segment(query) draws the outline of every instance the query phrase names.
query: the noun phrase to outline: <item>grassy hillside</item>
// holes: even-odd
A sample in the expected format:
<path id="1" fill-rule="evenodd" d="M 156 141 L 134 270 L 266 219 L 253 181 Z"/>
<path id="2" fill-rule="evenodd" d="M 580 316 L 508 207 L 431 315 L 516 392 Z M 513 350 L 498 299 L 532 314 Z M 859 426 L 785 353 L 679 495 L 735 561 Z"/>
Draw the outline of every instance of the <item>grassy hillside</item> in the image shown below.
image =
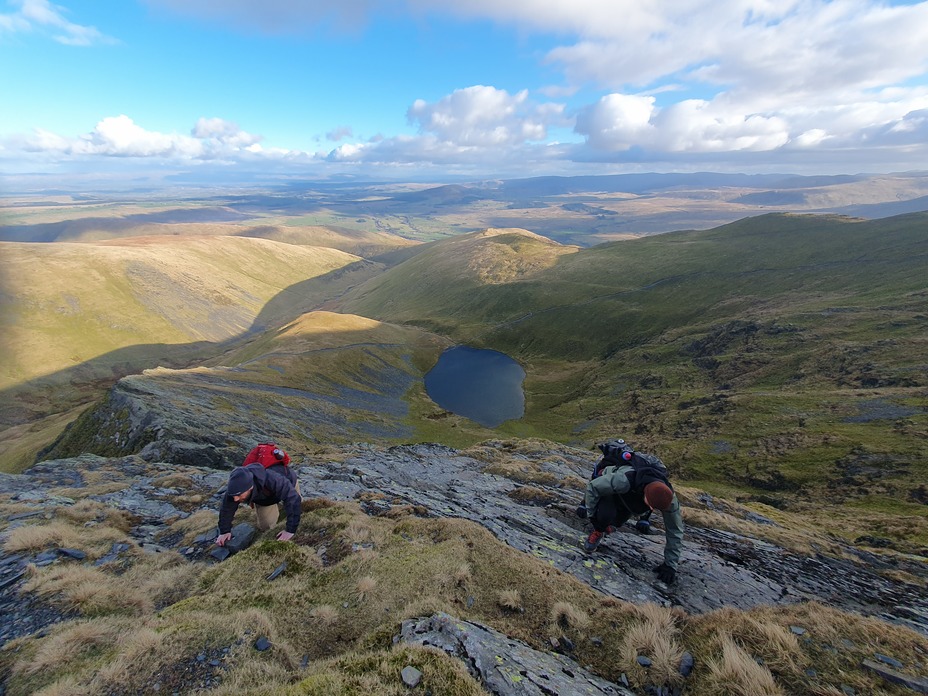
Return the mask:
<path id="1" fill-rule="evenodd" d="M 219 343 L 298 316 L 379 270 L 381 266 L 333 249 L 297 246 L 260 239 L 229 237 L 141 237 L 90 244 L 51 243 L 47 244 L 0 243 L 0 351 L 0 387 L 5 397 L 0 422 L 6 427 L 29 425 L 33 429 L 26 440 L 51 439 L 36 419 L 73 409 L 121 375 L 159 364 L 178 365 L 214 354 Z M 9 448 L 22 445 L 22 432 L 0 437 Z"/>
<path id="2" fill-rule="evenodd" d="M 377 256 L 393 251 L 415 246 L 419 243 L 392 234 L 364 229 L 354 229 L 342 226 L 301 226 L 290 224 L 284 218 L 279 225 L 265 225 L 243 226 L 233 233 L 241 236 L 256 237 L 290 244 L 323 247 L 339 250 L 366 258 Z"/>
<path id="3" fill-rule="evenodd" d="M 196 341 L 220 341 L 249 330 L 267 303 L 284 289 L 306 279 L 330 273 L 356 262 L 358 258 L 332 249 L 304 248 L 255 239 L 221 237 L 170 238 L 137 238 L 93 244 L 2 244 L 3 313 L 0 325 L 7 345 L 0 387 L 7 387 L 119 348 L 146 343 L 182 343 Z M 291 304 L 297 305 L 304 300 L 294 297 Z"/>
<path id="4" fill-rule="evenodd" d="M 928 546 L 925 526 L 903 529 L 906 518 L 928 519 L 924 483 L 928 478 L 928 316 L 925 312 L 928 214 L 871 221 L 819 216 L 769 215 L 702 232 L 682 232 L 547 256 L 548 262 L 523 273 L 493 278 L 479 272 L 475 259 L 499 253 L 499 239 L 471 236 L 452 246 L 445 241 L 348 294 L 345 308 L 385 320 L 411 322 L 449 334 L 459 341 L 506 351 L 526 366 L 526 417 L 520 422 L 503 425 L 501 431 L 520 436 L 536 435 L 584 443 L 618 433 L 665 456 L 677 474 L 732 496 L 751 496 L 776 505 L 807 505 L 813 512 L 822 499 L 846 504 L 847 517 L 824 519 L 842 533 L 896 541 L 911 549 Z M 540 245 L 537 239 L 510 233 L 508 244 Z"/>
<path id="5" fill-rule="evenodd" d="M 391 321 L 413 323 L 459 338 L 466 338 L 482 332 L 501 317 L 513 316 L 522 307 L 532 307 L 537 300 L 535 296 L 524 296 L 521 289 L 556 266 L 561 258 L 577 251 L 576 247 L 564 246 L 525 230 L 491 229 L 430 244 L 413 257 L 346 294 L 338 305 L 353 313 L 379 318 L 389 316 Z"/>
<path id="6" fill-rule="evenodd" d="M 421 386 L 409 395 L 449 341 L 413 327 L 396 326 L 356 316 L 320 311 L 308 313 L 285 326 L 258 334 L 220 356 L 188 369 L 153 369 L 125 378 L 98 407 L 90 410 L 75 422 L 44 458 L 75 456 L 87 452 L 117 456 L 138 452 L 143 446 L 155 443 L 158 461 L 186 461 L 231 466 L 255 437 L 275 440 L 289 449 L 331 442 L 374 441 L 408 441 L 415 434 L 410 424 L 410 405 L 403 397 L 419 402 Z"/>

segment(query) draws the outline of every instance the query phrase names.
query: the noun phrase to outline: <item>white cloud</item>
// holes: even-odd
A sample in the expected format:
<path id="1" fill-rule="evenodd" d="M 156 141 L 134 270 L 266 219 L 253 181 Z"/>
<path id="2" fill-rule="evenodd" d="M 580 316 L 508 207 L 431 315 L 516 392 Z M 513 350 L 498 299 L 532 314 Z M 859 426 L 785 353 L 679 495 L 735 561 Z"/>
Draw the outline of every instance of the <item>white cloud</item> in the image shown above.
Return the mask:
<path id="1" fill-rule="evenodd" d="M 727 152 L 747 150 L 773 150 L 785 144 L 789 139 L 787 125 L 781 118 L 754 114 L 739 114 L 714 103 L 701 100 L 685 100 L 661 110 L 654 107 L 654 97 L 609 94 L 581 112 L 577 119 L 577 132 L 585 135 L 589 146 L 607 151 L 622 151 L 637 147 L 666 152 Z"/>
<path id="2" fill-rule="evenodd" d="M 342 126 L 326 133 L 326 138 L 334 142 L 337 142 L 343 139 L 353 137 L 353 129 L 349 126 Z"/>
<path id="3" fill-rule="evenodd" d="M 628 149 L 644 140 L 650 141 L 655 138 L 652 134 L 654 127 L 651 123 L 652 116 L 655 112 L 655 97 L 617 94 L 610 94 L 603 97 L 596 103 L 581 110 L 577 117 L 576 131 L 587 137 L 591 146 L 608 150 L 623 150 Z"/>
<path id="4" fill-rule="evenodd" d="M 218 118 L 199 118 L 190 135 L 202 142 L 204 147 L 209 151 L 220 155 L 224 152 L 243 149 L 247 150 L 262 140 L 261 136 L 250 134 L 241 130 L 237 124 Z"/>
<path id="5" fill-rule="evenodd" d="M 258 144 L 262 137 L 241 131 L 235 123 L 216 118 L 200 118 L 189 135 L 169 134 L 144 129 L 126 115 L 103 118 L 91 132 L 70 138 L 36 128 L 32 135 L 11 139 L 20 150 L 54 156 L 86 156 L 160 158 L 175 160 L 203 160 L 229 158 L 234 159 L 246 153 L 263 153 L 273 156 L 286 151 L 264 150 Z"/>
<path id="6" fill-rule="evenodd" d="M 408 121 L 419 130 L 416 135 L 385 135 L 354 143 L 354 129 L 344 124 L 324 136 L 338 146 L 323 154 L 265 146 L 261 137 L 243 131 L 234 123 L 218 118 L 201 118 L 186 136 L 147 131 L 126 116 L 104 118 L 90 133 L 74 138 L 37 130 L 30 136 L 7 141 L 6 146 L 63 156 L 149 157 L 190 161 L 215 160 L 455 166 L 545 163 L 564 156 L 581 161 L 623 162 L 635 157 L 648 161 L 757 162 L 765 152 L 771 167 L 803 155 L 871 158 L 914 158 L 928 148 L 928 1 L 895 5 L 882 0 L 641 0 L 633 3 L 608 0 L 316 0 L 309 2 L 281 0 L 143 0 L 151 7 L 262 32 L 298 32 L 323 26 L 362 27 L 378 14 L 449 15 L 465 20 L 487 20 L 560 40 L 540 61 L 562 72 L 563 82 L 532 93 L 479 85 L 455 89 L 433 102 L 409 96 Z M 18 12 L 0 15 L 0 32 L 43 31 L 66 43 L 91 43 L 105 39 L 95 28 L 69 23 L 62 9 L 44 0 L 17 0 Z M 580 145 L 554 146 L 547 141 L 555 128 L 571 129 L 585 140 Z M 573 98 L 574 106 L 533 100 L 546 93 L 550 99 Z"/>
<path id="7" fill-rule="evenodd" d="M 0 14 L 0 32 L 19 33 L 38 32 L 50 34 L 54 40 L 65 45 L 82 46 L 89 46 L 102 43 L 116 43 L 115 39 L 107 36 L 92 26 L 86 26 L 74 23 L 64 17 L 65 10 L 45 0 L 14 0 L 13 4 L 21 8 L 16 12 L 8 14 Z"/>
<path id="8" fill-rule="evenodd" d="M 511 146 L 530 141 L 544 140 L 547 135 L 547 123 L 558 110 L 549 105 L 539 108 L 528 102 L 528 92 L 524 90 L 514 95 L 490 86 L 477 85 L 457 90 L 432 104 L 420 99 L 415 101 L 406 114 L 410 122 L 419 124 L 420 132 L 434 134 L 439 140 L 460 146 L 490 147 Z"/>

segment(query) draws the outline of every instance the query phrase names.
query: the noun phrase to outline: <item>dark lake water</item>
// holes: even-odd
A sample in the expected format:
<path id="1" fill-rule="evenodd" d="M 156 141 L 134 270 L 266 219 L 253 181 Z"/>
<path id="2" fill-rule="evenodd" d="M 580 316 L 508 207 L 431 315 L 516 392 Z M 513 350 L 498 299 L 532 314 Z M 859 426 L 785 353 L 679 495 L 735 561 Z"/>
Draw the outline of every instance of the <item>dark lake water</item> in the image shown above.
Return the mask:
<path id="1" fill-rule="evenodd" d="M 446 350 L 440 357 L 435 367 L 425 375 L 425 386 L 429 397 L 441 407 L 453 413 L 470 419 L 486 427 L 495 427 L 508 420 L 521 418 L 524 413 L 524 394 L 522 388 L 525 371 L 516 361 L 504 354 L 497 351 L 459 346 Z"/>

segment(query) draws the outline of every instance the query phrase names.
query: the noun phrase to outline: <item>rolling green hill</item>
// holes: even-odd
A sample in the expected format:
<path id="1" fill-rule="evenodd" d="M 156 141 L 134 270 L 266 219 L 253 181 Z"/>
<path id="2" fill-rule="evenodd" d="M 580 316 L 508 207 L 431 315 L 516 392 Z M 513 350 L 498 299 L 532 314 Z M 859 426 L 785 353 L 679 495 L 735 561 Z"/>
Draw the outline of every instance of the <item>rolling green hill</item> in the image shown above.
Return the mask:
<path id="1" fill-rule="evenodd" d="M 555 266 L 563 256 L 575 253 L 579 248 L 562 245 L 525 230 L 511 229 L 491 229 L 425 245 L 419 253 L 349 292 L 338 304 L 349 312 L 376 318 L 390 316 L 390 321 L 413 323 L 458 338 L 468 338 L 483 331 L 502 317 L 514 316 L 523 307 L 532 307 L 537 300 L 535 296 L 522 293 L 523 287 L 533 287 L 533 280 Z"/>
<path id="2" fill-rule="evenodd" d="M 50 243 L 46 244 L 0 243 L 0 350 L 0 386 L 5 398 L 0 414 L 0 427 L 14 429 L 0 437 L 6 451 L 5 466 L 20 458 L 12 448 L 21 447 L 34 452 L 35 441 L 48 437 L 44 427 L 61 428 L 60 416 L 44 422 L 46 416 L 68 412 L 100 394 L 119 376 L 157 365 L 180 365 L 215 354 L 220 343 L 292 319 L 379 271 L 383 266 L 334 249 L 297 246 L 260 239 L 233 237 L 172 237 L 140 237 L 89 244 Z"/>
<path id="3" fill-rule="evenodd" d="M 767 215 L 707 231 L 675 233 L 578 250 L 552 247 L 545 263 L 509 277 L 488 276 L 477 259 L 507 258 L 506 248 L 542 245 L 535 237 L 514 232 L 494 238 L 477 235 L 440 244 L 350 292 L 342 302 L 346 310 L 388 321 L 413 323 L 451 336 L 457 341 L 501 350 L 520 360 L 526 368 L 526 417 L 500 427 L 503 432 L 585 443 L 621 433 L 643 448 L 659 450 L 679 475 L 734 497 L 753 497 L 777 506 L 845 502 L 849 517 L 865 518 L 869 536 L 905 536 L 892 530 L 913 514 L 927 521 L 924 481 L 928 480 L 928 263 L 927 214 L 916 214 L 869 222 L 829 216 Z M 913 543 L 928 545 L 928 531 L 923 524 Z"/>
<path id="4" fill-rule="evenodd" d="M 286 286 L 282 281 L 274 298 L 264 307 L 251 289 L 252 325 L 249 344 L 207 362 L 208 372 L 159 373 L 150 392 L 192 403 L 210 381 L 234 377 L 233 402 L 239 402 L 256 378 L 264 390 L 305 382 L 301 390 L 327 399 L 354 388 L 365 362 L 405 370 L 396 355 L 419 355 L 405 387 L 388 392 L 409 405 L 384 420 L 386 441 L 431 440 L 463 447 L 486 438 L 488 432 L 436 407 L 425 396 L 417 379 L 439 352 L 435 342 L 424 352 L 397 333 L 395 353 L 373 355 L 359 338 L 310 353 L 315 359 L 285 358 L 274 344 L 277 328 L 299 314 L 300 308 L 334 310 L 398 326 L 417 327 L 449 341 L 505 351 L 526 367 L 526 416 L 496 429 L 502 437 L 540 437 L 583 446 L 618 433 L 667 459 L 675 476 L 722 495 L 806 511 L 833 529 L 916 551 L 928 546 L 928 370 L 926 213 L 872 221 L 827 216 L 768 215 L 705 231 L 686 231 L 579 249 L 518 229 L 490 229 L 394 252 L 387 266 L 357 263 Z M 224 297 L 220 287 L 255 288 L 240 256 L 215 267 L 203 292 L 187 266 L 174 285 L 146 286 L 157 302 L 143 307 L 145 320 L 206 341 L 215 357 L 219 336 L 191 333 L 196 326 L 233 327 L 242 299 L 223 300 L 199 321 L 193 314 L 202 302 Z M 228 247 L 287 254 L 293 269 L 319 251 L 240 237 Z M 354 409 L 349 399 L 339 406 L 338 423 L 365 422 L 376 396 Z M 100 246 L 120 255 L 145 251 L 145 239 Z M 325 438 L 339 438 L 335 420 L 321 427 Z M 79 316 L 87 321 L 89 302 L 81 299 Z M 136 299 L 129 291 L 111 292 L 112 297 Z M 211 246 L 216 239 L 177 243 Z M 353 259 L 330 251 L 337 264 Z M 338 340 L 363 332 L 356 325 Z M 163 297 L 153 290 L 171 288 Z"/>
<path id="5" fill-rule="evenodd" d="M 407 421 L 411 405 L 404 399 L 421 379 L 449 341 L 413 327 L 402 327 L 350 315 L 315 310 L 282 327 L 260 333 L 220 356 L 188 369 L 151 369 L 122 379 L 100 406 L 85 413 L 45 456 L 75 456 L 85 452 L 104 452 L 116 456 L 136 453 L 147 445 L 158 461 L 186 461 L 220 467 L 239 460 L 242 448 L 249 449 L 256 434 L 291 448 L 335 442 L 409 440 L 414 434 Z"/>

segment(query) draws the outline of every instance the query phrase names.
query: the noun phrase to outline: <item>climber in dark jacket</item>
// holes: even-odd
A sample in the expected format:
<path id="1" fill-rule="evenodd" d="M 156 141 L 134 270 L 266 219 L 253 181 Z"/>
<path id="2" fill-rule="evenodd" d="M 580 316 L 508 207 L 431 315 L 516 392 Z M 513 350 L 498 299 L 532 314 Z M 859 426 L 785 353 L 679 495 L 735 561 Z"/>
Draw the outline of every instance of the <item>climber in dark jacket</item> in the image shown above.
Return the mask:
<path id="1" fill-rule="evenodd" d="M 639 517 L 635 528 L 646 533 L 649 524 L 647 518 L 652 510 L 659 510 L 663 518 L 666 538 L 663 563 L 653 569 L 660 580 L 668 584 L 674 581 L 681 553 L 684 527 L 679 503 L 668 478 L 666 469 L 657 457 L 635 451 L 622 440 L 611 440 L 599 446 L 604 455 L 594 470 L 593 478 L 588 483 L 583 504 L 577 510 L 579 516 L 589 518 L 595 528 L 584 543 L 585 551 L 592 552 L 597 548 L 606 534 L 624 523 L 633 516 Z"/>
<path id="2" fill-rule="evenodd" d="M 255 509 L 258 529 L 263 532 L 276 525 L 279 515 L 278 503 L 283 503 L 286 513 L 286 529 L 277 534 L 277 540 L 289 541 L 296 531 L 300 520 L 302 499 L 299 492 L 296 475 L 289 466 L 279 464 L 267 468 L 259 462 L 235 468 L 230 474 L 226 491 L 222 501 L 219 517 L 219 535 L 216 539 L 216 544 L 223 547 L 231 538 L 232 521 L 240 504 L 247 504 Z"/>

